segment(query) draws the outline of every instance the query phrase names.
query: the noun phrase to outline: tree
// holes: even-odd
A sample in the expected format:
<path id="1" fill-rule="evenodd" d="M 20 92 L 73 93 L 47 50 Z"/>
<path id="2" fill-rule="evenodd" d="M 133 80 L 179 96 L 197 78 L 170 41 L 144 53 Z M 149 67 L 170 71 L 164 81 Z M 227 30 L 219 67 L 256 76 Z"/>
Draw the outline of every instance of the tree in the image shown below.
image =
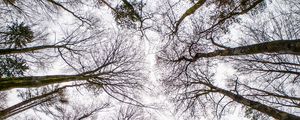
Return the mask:
<path id="1" fill-rule="evenodd" d="M 47 102 L 49 105 L 49 102 L 55 103 L 56 100 L 58 100 L 62 102 L 66 102 L 66 101 L 63 95 L 63 90 L 68 87 L 74 87 L 79 86 L 84 84 L 78 84 L 80 85 L 76 85 L 62 86 L 64 87 L 57 88 L 52 91 L 48 92 L 49 90 L 46 91 L 49 93 L 43 93 L 42 95 L 34 96 L 32 95 L 30 96 L 25 100 L 21 102 L 10 107 L 4 109 L 0 111 L 1 120 L 2 119 L 8 118 L 16 114 L 20 113 L 24 111 L 32 108 L 41 104 L 45 104 Z M 25 96 L 24 94 L 23 96 Z"/>
<path id="2" fill-rule="evenodd" d="M 270 15 L 269 19 L 263 18 L 263 24 L 260 19 L 255 23 L 251 23 L 242 27 L 243 36 L 236 40 L 228 41 L 224 40 L 225 37 L 217 31 L 212 31 L 210 36 L 203 35 L 203 30 L 207 33 L 205 24 L 197 22 L 193 22 L 192 26 L 192 30 L 186 31 L 164 47 L 159 57 L 161 64 L 165 71 L 169 70 L 168 74 L 165 73 L 162 80 L 168 94 L 173 95 L 179 109 L 185 108 L 180 111 L 191 111 L 192 115 L 196 116 L 205 114 L 209 111 L 214 111 L 218 120 L 222 117 L 228 106 L 233 106 L 235 102 L 241 104 L 249 109 L 257 111 L 276 119 L 300 119 L 292 109 L 299 109 L 299 99 L 297 90 L 299 70 L 299 63 L 298 59 L 299 55 L 299 38 L 298 34 L 299 24 L 297 23 L 299 14 L 293 10 L 299 10 L 299 8 L 288 2 L 284 2 L 290 5 L 290 9 L 283 11 L 278 10 L 272 13 L 266 12 L 266 14 L 260 13 L 265 16 Z M 222 61 L 232 65 L 236 71 L 235 76 L 225 79 L 228 86 L 219 85 L 220 81 L 216 80 L 216 68 Z M 246 17 L 254 17 L 260 14 L 255 14 Z M 236 42 L 239 44 L 229 43 L 231 42 Z"/>
<path id="3" fill-rule="evenodd" d="M 179 9 L 176 7 L 182 7 L 182 5 L 188 4 L 187 1 L 170 1 L 170 0 L 165 3 L 169 6 L 165 6 L 167 9 L 167 11 L 162 11 L 162 16 L 165 21 L 162 29 L 164 33 L 169 33 L 166 35 L 176 36 L 180 35 L 188 30 L 189 26 L 185 26 L 183 23 L 188 17 L 193 16 L 192 20 L 195 18 L 200 18 L 195 21 L 206 25 L 201 26 L 203 29 L 196 34 L 202 35 L 204 37 L 211 36 L 212 33 L 220 33 L 228 31 L 227 27 L 238 21 L 238 16 L 245 14 L 249 12 L 259 11 L 264 8 L 266 4 L 264 0 L 252 0 L 248 1 L 242 0 L 235 1 L 229 0 L 214 0 L 210 1 L 204 0 L 199 0 L 196 2 L 192 1 L 190 7 L 181 14 L 179 14 L 173 10 Z M 209 12 L 206 12 L 207 8 Z M 160 25 L 163 23 L 157 23 Z M 182 26 L 182 28 L 179 27 Z"/>
<path id="4" fill-rule="evenodd" d="M 124 106 L 121 106 L 119 110 L 116 114 L 116 118 L 113 118 L 113 120 L 133 120 L 131 119 L 138 120 L 148 120 L 153 118 L 145 115 L 147 114 L 145 110 L 142 110 L 144 109 L 136 106 L 127 105 L 127 106 L 122 105 Z"/>
<path id="5" fill-rule="evenodd" d="M 116 115 L 121 119 L 133 118 L 138 119 L 148 119 L 144 114 L 143 108 L 137 108 L 143 106 L 140 100 L 140 93 L 147 81 L 145 51 L 156 34 L 162 39 L 154 41 L 160 45 L 158 56 L 158 64 L 162 73 L 161 81 L 166 92 L 177 106 L 177 110 L 183 112 L 190 111 L 192 117 L 205 115 L 209 116 L 214 113 L 213 119 L 220 119 L 225 115 L 233 112 L 234 107 L 238 106 L 245 112 L 245 116 L 254 119 L 300 119 L 296 112 L 299 108 L 299 54 L 300 50 L 299 29 L 299 2 L 292 1 L 256 0 L 174 0 L 156 1 L 157 9 L 150 5 L 154 1 L 132 0 L 38 0 L 23 1 L 19 0 L 2 0 L 0 4 L 0 75 L 0 99 L 6 100 L 6 91 L 20 90 L 20 95 L 24 101 L 11 106 L 0 105 L 0 114 L 3 119 L 30 109 L 44 113 L 54 119 L 79 119 L 88 117 L 92 118 L 99 111 L 109 106 L 104 104 L 82 107 L 88 103 L 70 106 L 66 94 L 70 88 L 86 94 L 91 93 L 95 96 L 100 95 L 111 97 L 118 101 L 139 107 L 121 107 Z M 225 79 L 217 78 L 219 73 L 216 68 L 225 63 L 234 70 L 234 74 Z M 64 66 L 64 71 L 59 74 L 51 74 L 52 68 L 57 69 Z M 41 74 L 34 73 L 43 70 L 49 73 Z M 253 21 L 245 20 L 247 18 L 254 19 Z M 149 40 L 143 45 L 144 39 Z M 70 108 L 76 109 L 72 112 Z M 112 99 L 109 103 L 113 103 Z"/>
<path id="6" fill-rule="evenodd" d="M 144 77 L 142 74 L 143 66 L 142 62 L 143 58 L 136 44 L 131 41 L 131 37 L 128 32 L 113 30 L 102 27 L 98 17 L 91 16 L 93 13 L 83 14 L 85 12 L 75 8 L 83 4 L 81 1 L 67 3 L 50 0 L 46 1 L 5 1 L 5 5 L 1 3 L 3 7 L 0 11 L 1 16 L 10 11 L 8 18 L 1 18 L 2 23 L 8 22 L 8 24 L 1 24 L 1 34 L 0 32 L 1 41 L 0 45 L 1 67 L 1 76 L 0 81 L 1 91 L 6 91 L 18 88 L 43 88 L 51 86 L 61 86 L 62 84 L 72 84 L 68 86 L 77 86 L 77 83 L 84 84 L 83 89 L 88 90 L 96 94 L 101 94 L 105 93 L 119 101 L 131 104 L 142 106 L 142 104 L 136 100 L 136 91 L 141 90 Z M 41 89 L 43 94 L 27 97 L 24 101 L 9 107 L 1 107 L 1 118 L 6 118 L 32 108 L 36 108 L 50 102 L 59 102 L 55 99 L 62 89 L 66 88 L 63 86 L 52 91 L 48 89 Z M 30 71 L 40 69 L 34 69 L 35 65 L 49 66 L 56 61 L 62 63 L 65 67 L 66 74 L 48 75 L 31 75 Z M 107 104 L 103 108 L 96 106 L 80 116 L 75 116 L 74 119 L 87 117 L 107 107 Z M 65 12 L 71 15 L 72 20 L 68 21 L 58 21 L 54 19 L 59 19 L 59 15 Z M 48 28 L 47 24 L 57 25 L 59 29 L 54 33 Z M 65 111 L 60 111 L 61 115 Z M 32 91 L 27 94 L 33 94 Z"/>
<path id="7" fill-rule="evenodd" d="M 89 58 L 90 62 L 88 64 L 80 63 L 84 58 L 77 59 L 79 66 L 75 66 L 75 59 L 73 59 L 72 64 L 73 68 L 80 73 L 72 75 L 59 75 L 37 76 L 13 77 L 9 77 L 1 78 L 1 90 L 8 90 L 14 88 L 23 88 L 40 87 L 59 83 L 76 81 L 80 81 L 88 83 L 87 88 L 95 92 L 104 90 L 108 94 L 122 101 L 125 99 L 132 99 L 132 95 L 135 90 L 129 90 L 132 89 L 139 89 L 141 80 L 140 77 L 142 77 L 139 72 L 141 70 L 135 65 L 139 63 L 138 59 L 141 59 L 134 53 L 124 53 L 131 49 L 130 46 L 121 46 L 127 42 L 123 40 L 116 40 L 117 43 L 113 43 L 112 46 L 108 46 L 102 51 L 96 51 L 99 53 L 104 53 L 99 55 L 92 51 L 90 55 L 80 56 Z M 71 62 L 66 60 L 67 63 Z M 125 55 L 127 54 L 130 55 L 130 56 Z"/>

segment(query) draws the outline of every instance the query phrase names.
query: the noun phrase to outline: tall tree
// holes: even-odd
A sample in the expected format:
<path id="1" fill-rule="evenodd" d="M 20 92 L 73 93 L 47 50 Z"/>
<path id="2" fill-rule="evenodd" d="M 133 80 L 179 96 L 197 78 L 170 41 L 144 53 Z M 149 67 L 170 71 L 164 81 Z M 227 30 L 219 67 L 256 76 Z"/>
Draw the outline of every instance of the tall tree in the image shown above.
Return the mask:
<path id="1" fill-rule="evenodd" d="M 0 20 L 3 24 L 0 25 L 0 39 L 1 74 L 1 91 L 6 91 L 18 88 L 42 88 L 55 85 L 61 86 L 61 83 L 66 84 L 73 84 L 80 83 L 86 85 L 80 89 L 85 89 L 96 94 L 106 94 L 119 101 L 142 106 L 140 102 L 136 100 L 136 91 L 141 90 L 144 77 L 145 76 L 141 74 L 143 70 L 142 64 L 143 58 L 142 53 L 128 32 L 115 30 L 103 25 L 97 16 L 95 17 L 93 12 L 77 8 L 82 7 L 91 8 L 91 6 L 82 6 L 84 1 L 74 1 L 66 2 L 50 0 L 38 1 L 6 1 L 0 4 L 3 9 L 0 10 L 0 14 L 7 17 L 1 17 Z M 6 118 L 34 107 L 40 106 L 49 100 L 53 99 L 60 89 L 57 89 L 52 92 L 47 90 L 46 93 L 27 98 L 22 102 L 13 106 L 1 108 L 1 117 Z M 65 67 L 65 73 L 53 75 L 32 75 L 32 71 L 42 70 L 34 68 L 44 66 L 46 69 L 51 70 L 50 66 L 58 62 Z M 86 118 L 102 109 L 96 108 L 94 110 L 88 111 L 81 116 L 75 116 L 74 119 L 79 117 Z M 71 15 L 64 20 L 60 15 L 66 14 Z M 53 33 L 52 29 L 56 30 Z"/>
<path id="2" fill-rule="evenodd" d="M 189 111 L 195 116 L 204 114 L 208 111 L 215 111 L 215 115 L 219 119 L 225 114 L 228 107 L 227 111 L 232 110 L 227 106 L 233 106 L 236 102 L 242 105 L 249 109 L 254 110 L 276 119 L 300 119 L 295 113 L 299 107 L 299 96 L 298 89 L 299 61 L 299 36 L 298 32 L 299 28 L 298 19 L 299 13 L 294 11 L 300 10 L 298 6 L 285 1 L 284 4 L 289 4 L 290 8 L 283 10 L 272 10 L 268 9 L 263 13 L 246 16 L 244 17 L 258 17 L 259 15 L 268 16 L 267 18 L 262 18 L 247 25 L 243 25 L 240 29 L 239 39 L 226 40 L 225 34 L 221 33 L 217 30 L 207 31 L 206 23 L 197 22 L 202 19 L 192 20 L 191 28 L 187 28 L 185 32 L 179 35 L 164 47 L 159 56 L 160 62 L 165 72 L 170 69 L 169 74 L 164 73 L 162 80 L 168 94 L 173 95 L 180 111 Z M 216 79 L 217 71 L 217 66 L 221 63 L 229 64 L 236 71 L 235 76 L 225 79 Z M 222 85 L 220 80 L 226 81 L 226 85 Z"/>
<path id="3" fill-rule="evenodd" d="M 266 119 L 272 118 L 279 119 L 300 119 L 296 112 L 299 108 L 299 55 L 300 51 L 299 28 L 299 2 L 292 1 L 262 0 L 173 0 L 157 1 L 157 8 L 152 8 L 153 1 L 135 0 L 68 0 L 64 1 L 58 0 L 31 0 L 27 1 L 15 0 L 1 0 L 0 5 L 0 83 L 1 99 L 6 100 L 6 92 L 20 88 L 21 93 L 27 90 L 23 102 L 10 106 L 0 104 L 0 116 L 6 118 L 32 108 L 37 111 L 47 113 L 55 119 L 80 119 L 93 116 L 97 112 L 109 106 L 89 107 L 89 111 L 83 111 L 83 107 L 73 107 L 76 111 L 71 111 L 65 107 L 68 103 L 61 103 L 55 98 L 64 97 L 59 91 L 63 85 L 72 86 L 82 85 L 76 90 L 92 92 L 94 95 L 105 94 L 119 101 L 138 106 L 144 106 L 138 101 L 140 91 L 145 83 L 144 49 L 149 45 L 138 44 L 139 38 L 150 40 L 154 32 L 161 37 L 158 60 L 162 73 L 162 82 L 167 94 L 172 95 L 172 99 L 177 105 L 177 111 L 190 111 L 193 116 L 209 114 L 213 111 L 216 119 L 220 119 L 227 113 L 232 112 L 232 108 L 238 105 L 244 110 L 247 117 Z M 146 119 L 138 112 L 144 112 L 131 107 L 118 111 L 120 119 L 137 118 Z M 225 79 L 218 78 L 219 71 L 217 69 L 221 63 L 228 64 L 235 74 Z M 55 70 L 64 66 L 64 71 L 59 74 L 35 74 L 36 71 L 45 70 L 52 73 L 51 64 Z M 39 94 L 33 95 L 32 89 L 36 89 Z M 244 18 L 254 19 L 253 22 Z M 57 89 L 47 89 L 51 86 Z"/>

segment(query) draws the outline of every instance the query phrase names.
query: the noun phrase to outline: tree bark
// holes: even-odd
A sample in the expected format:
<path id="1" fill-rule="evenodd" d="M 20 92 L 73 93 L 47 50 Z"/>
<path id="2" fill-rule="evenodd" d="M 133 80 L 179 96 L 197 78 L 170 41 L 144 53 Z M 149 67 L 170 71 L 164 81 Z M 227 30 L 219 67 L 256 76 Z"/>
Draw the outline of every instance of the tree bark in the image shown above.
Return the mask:
<path id="1" fill-rule="evenodd" d="M 0 55 L 14 54 L 21 53 L 33 52 L 39 50 L 53 48 L 62 48 L 66 46 L 47 45 L 42 45 L 44 46 L 40 46 L 30 47 L 24 48 L 8 49 L 0 49 Z"/>
<path id="2" fill-rule="evenodd" d="M 18 114 L 29 109 L 38 105 L 45 102 L 49 101 L 58 96 L 59 93 L 63 90 L 68 87 L 74 87 L 83 85 L 85 84 L 76 84 L 74 85 L 67 85 L 56 89 L 50 92 L 37 96 L 30 98 L 14 105 L 5 109 L 0 111 L 0 119 L 5 119 L 10 117 L 16 114 Z"/>
<path id="3" fill-rule="evenodd" d="M 192 14 L 203 5 L 206 1 L 207 0 L 198 0 L 198 2 L 191 7 L 186 11 L 185 12 L 180 18 L 177 22 L 175 27 L 174 32 L 175 34 L 178 30 L 178 28 L 181 23 L 184 19 Z"/>
<path id="4" fill-rule="evenodd" d="M 37 87 L 41 87 L 47 85 L 58 83 L 60 83 L 74 81 L 86 80 L 92 77 L 93 76 L 75 75 L 51 75 L 47 76 L 34 76 L 20 77 L 4 78 L 0 78 L 0 91 L 9 90 L 9 89 L 18 88 L 24 88 Z"/>
<path id="5" fill-rule="evenodd" d="M 220 56 L 237 56 L 253 54 L 268 53 L 274 53 L 287 54 L 300 55 L 300 39 L 296 39 L 298 40 L 280 40 L 262 43 L 238 47 L 225 49 L 223 50 L 216 50 L 212 52 L 204 53 L 196 53 L 192 58 L 188 58 L 184 56 L 181 57 L 176 60 L 174 60 L 175 62 L 184 61 L 182 60 L 193 62 L 197 61 L 200 58 L 206 58 Z"/>
<path id="6" fill-rule="evenodd" d="M 211 88 L 212 89 L 217 90 L 215 91 L 226 96 L 230 98 L 234 101 L 244 105 L 261 112 L 270 116 L 276 119 L 281 120 L 300 120 L 300 117 L 283 111 L 277 109 L 255 101 L 248 99 L 240 95 L 235 94 L 227 90 L 214 86 L 211 84 L 206 83 L 202 82 L 199 83 L 201 84 Z"/>
<path id="7" fill-rule="evenodd" d="M 220 88 L 216 90 L 220 91 L 218 92 L 226 96 L 231 98 L 232 99 L 236 102 L 240 103 L 246 106 L 251 107 L 251 108 L 266 114 L 276 119 L 281 120 L 300 120 L 300 117 L 283 111 L 279 110 L 263 104 L 243 97 L 244 96 L 237 95 L 229 91 L 222 89 L 221 90 Z"/>
<path id="8" fill-rule="evenodd" d="M 60 91 L 62 89 L 58 89 L 56 90 L 55 90 L 51 92 L 38 96 L 31 98 L 27 100 L 21 102 L 10 107 L 0 111 L 0 119 L 5 119 L 14 115 L 22 112 L 38 105 L 45 102 L 50 100 L 56 97 L 54 95 Z"/>

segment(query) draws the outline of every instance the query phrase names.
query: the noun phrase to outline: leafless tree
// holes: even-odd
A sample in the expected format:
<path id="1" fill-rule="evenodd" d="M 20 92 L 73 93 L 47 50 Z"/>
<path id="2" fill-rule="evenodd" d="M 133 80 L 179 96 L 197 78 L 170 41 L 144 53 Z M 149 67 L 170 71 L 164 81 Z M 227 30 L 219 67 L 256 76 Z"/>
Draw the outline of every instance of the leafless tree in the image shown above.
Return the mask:
<path id="1" fill-rule="evenodd" d="M 64 86 L 59 88 L 55 88 L 55 89 L 51 91 L 52 90 L 43 90 L 49 93 L 43 93 L 40 95 L 35 96 L 33 95 L 27 96 L 27 99 L 19 103 L 9 107 L 5 108 L 2 110 L 0 112 L 1 119 L 3 119 L 8 118 L 12 116 L 20 113 L 27 110 L 44 103 L 47 102 L 52 102 L 52 103 L 58 100 L 61 101 L 66 101 L 63 95 L 63 90 L 68 87 L 74 87 L 82 85 L 83 84 L 78 84 L 80 85 L 74 85 Z M 32 93 L 30 92 L 30 94 L 34 94 Z M 49 91 L 51 92 L 48 92 Z"/>
<path id="2" fill-rule="evenodd" d="M 272 14 L 263 14 L 271 17 L 262 19 L 266 21 L 260 24 L 252 23 L 241 28 L 244 35 L 239 38 L 239 41 L 229 41 L 229 43 L 223 44 L 216 43 L 216 41 L 225 43 L 224 38 L 215 36 L 211 37 L 202 36 L 203 27 L 203 23 L 194 22 L 192 32 L 181 35 L 178 40 L 174 39 L 172 43 L 164 46 L 158 58 L 160 63 L 165 71 L 169 70 L 169 74 L 163 73 L 163 77 L 162 81 L 168 94 L 173 95 L 174 100 L 177 104 L 180 111 L 191 111 L 192 115 L 197 115 L 211 111 L 216 111 L 215 115 L 217 119 L 224 115 L 227 107 L 238 103 L 248 107 L 247 109 L 258 111 L 276 119 L 300 119 L 296 115 L 299 105 L 298 80 L 299 71 L 298 64 L 299 48 L 293 46 L 298 46 L 299 42 L 299 24 L 298 20 L 299 14 L 293 10 L 300 10 L 294 5 L 287 2 L 292 8 L 283 12 L 279 10 L 275 11 L 276 15 Z M 227 62 L 227 64 L 233 65 L 237 75 L 230 78 L 225 79 L 227 84 L 226 88 L 221 87 L 215 79 L 216 67 L 221 62 Z"/>
<path id="3" fill-rule="evenodd" d="M 162 10 L 159 12 L 161 15 L 159 22 L 156 30 L 164 35 L 170 36 L 166 38 L 173 40 L 174 39 L 181 39 L 181 35 L 191 32 L 189 28 L 196 21 L 205 25 L 201 26 L 201 31 L 198 31 L 197 35 L 204 37 L 210 37 L 214 34 L 219 34 L 228 32 L 228 26 L 239 21 L 239 16 L 249 13 L 253 13 L 261 11 L 265 8 L 266 1 L 262 0 L 247 0 L 249 1 L 241 0 L 236 1 L 228 0 L 209 0 L 187 1 L 183 1 L 179 0 L 175 1 L 168 0 L 163 2 L 161 8 Z M 183 6 L 188 8 L 182 12 Z M 157 18 L 154 22 L 159 20 Z"/>
<path id="4" fill-rule="evenodd" d="M 110 107 L 109 105 L 111 104 L 107 103 L 102 103 L 98 101 L 97 103 L 93 102 L 94 103 L 82 104 L 77 103 L 69 104 L 57 104 L 50 106 L 46 106 L 37 108 L 36 110 L 45 114 L 49 117 L 55 120 L 82 120 L 90 118 L 93 119 L 98 119 L 97 114 L 102 111 Z"/>
<path id="5" fill-rule="evenodd" d="M 136 106 L 128 105 L 121 105 L 121 107 L 120 107 L 118 112 L 117 110 L 115 117 L 111 118 L 114 120 L 145 120 L 156 119 L 152 117 L 151 116 L 145 109 L 146 108 Z"/>
<path id="6" fill-rule="evenodd" d="M 61 83 L 74 85 L 75 84 L 84 84 L 84 87 L 79 89 L 85 89 L 95 93 L 95 95 L 105 93 L 119 101 L 139 106 L 143 106 L 138 100 L 137 92 L 142 89 L 142 84 L 146 78 L 142 75 L 143 68 L 143 55 L 137 44 L 132 39 L 132 35 L 126 31 L 121 32 L 117 30 L 105 29 L 98 18 L 93 16 L 93 12 L 89 13 L 78 7 L 91 7 L 89 3 L 94 1 L 66 1 L 66 2 L 50 0 L 46 1 L 40 0 L 32 0 L 31 2 L 27 1 L 2 1 L 6 4 L 0 3 L 2 7 L 0 11 L 0 15 L 7 15 L 7 18 L 0 18 L 3 23 L 8 22 L 8 24 L 1 24 L 0 30 L 0 48 L 1 65 L 3 69 L 1 67 L 1 91 L 6 91 L 18 88 L 42 88 L 50 86 L 61 86 Z M 1 117 L 6 118 L 21 112 L 49 102 L 59 93 L 60 89 L 52 91 L 48 90 L 43 94 L 29 97 L 22 102 L 6 108 L 1 109 Z M 52 63 L 60 61 L 65 67 L 65 73 L 54 75 L 41 75 L 39 76 L 26 72 L 35 69 L 30 65 L 34 65 L 38 62 L 46 67 L 51 66 L 50 59 Z M 75 114 L 71 116 L 67 115 L 61 115 L 57 118 L 64 119 L 79 119 L 89 117 L 103 108 L 107 107 L 107 103 L 102 107 L 91 108 L 81 114 Z M 65 12 L 72 16 L 70 21 L 60 21 L 56 20 Z M 59 28 L 56 34 L 50 31 L 47 22 Z M 77 106 L 78 111 L 84 109 Z M 131 3 L 124 1 L 127 5 Z M 68 24 L 61 24 L 61 22 L 65 22 Z M 12 21 L 17 19 L 21 21 Z"/>

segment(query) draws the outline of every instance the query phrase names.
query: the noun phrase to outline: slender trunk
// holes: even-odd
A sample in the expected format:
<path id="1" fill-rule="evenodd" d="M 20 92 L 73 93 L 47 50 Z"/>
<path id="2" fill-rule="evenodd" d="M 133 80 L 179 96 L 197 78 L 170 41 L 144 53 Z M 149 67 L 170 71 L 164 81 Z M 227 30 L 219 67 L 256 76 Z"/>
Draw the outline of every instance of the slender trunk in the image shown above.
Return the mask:
<path id="1" fill-rule="evenodd" d="M 8 49 L 0 49 L 0 55 L 14 54 L 18 53 L 22 53 L 33 52 L 39 50 L 53 48 L 61 48 L 65 46 L 48 45 L 42 45 L 44 46 L 40 46 L 30 47 L 24 48 Z"/>
<path id="2" fill-rule="evenodd" d="M 92 25 L 89 23 L 89 21 L 82 17 L 76 14 L 74 14 L 76 13 L 72 11 L 63 5 L 59 2 L 57 2 L 54 0 L 46 0 L 51 3 L 52 3 L 52 4 L 57 6 L 61 8 L 67 12 L 71 14 L 76 18 L 81 21 L 88 24 L 88 25 Z"/>
<path id="3" fill-rule="evenodd" d="M 266 53 L 274 53 L 289 54 L 300 55 L 300 39 L 296 39 L 298 40 L 280 40 L 262 43 L 255 44 L 251 45 L 243 46 L 234 48 L 230 48 L 222 50 L 216 50 L 212 52 L 206 53 L 196 53 L 196 55 L 192 58 L 187 58 L 183 56 L 176 60 L 173 60 L 176 62 L 184 60 L 187 61 L 194 62 L 198 60 L 200 58 L 206 58 L 220 56 L 237 56 L 253 54 Z"/>
<path id="4" fill-rule="evenodd" d="M 20 77 L 4 78 L 0 78 L 0 91 L 9 90 L 9 89 L 18 88 L 26 88 L 35 87 L 39 87 L 52 84 L 66 82 L 73 81 L 86 80 L 90 78 L 91 78 L 91 76 L 77 75 L 51 75 L 47 76 L 34 76 Z"/>
<path id="5" fill-rule="evenodd" d="M 215 28 L 217 26 L 222 24 L 227 20 L 236 16 L 240 15 L 245 14 L 257 6 L 265 0 L 256 0 L 258 1 L 254 1 L 249 7 L 238 12 L 232 12 L 228 14 L 228 15 L 221 19 L 217 22 L 214 24 L 209 28 L 199 33 L 199 34 L 204 33 L 210 31 L 212 31 L 214 27 Z"/>
<path id="6" fill-rule="evenodd" d="M 68 87 L 74 87 L 83 85 L 85 84 L 77 84 L 73 85 L 67 85 L 56 89 L 50 92 L 37 96 L 30 98 L 14 105 L 5 109 L 0 111 L 0 119 L 5 119 L 10 117 L 16 114 L 18 114 L 29 109 L 34 107 L 38 105 L 51 100 L 57 96 L 61 91 Z"/>
<path id="7" fill-rule="evenodd" d="M 31 98 L 27 100 L 21 102 L 10 107 L 0 111 L 0 119 L 5 119 L 14 115 L 22 112 L 36 106 L 40 104 L 48 101 L 56 97 L 55 94 L 56 94 L 62 89 L 59 89 L 55 90 L 51 92 L 38 96 Z"/>
<path id="8" fill-rule="evenodd" d="M 245 98 L 243 96 L 235 94 L 227 90 L 214 86 L 210 84 L 204 83 L 200 83 L 207 86 L 211 88 L 216 90 L 218 92 L 230 98 L 236 102 L 237 102 L 244 105 L 261 112 L 274 118 L 280 120 L 300 120 L 300 117 L 283 111 L 277 109 L 255 101 Z"/>
<path id="9" fill-rule="evenodd" d="M 102 2 L 114 12 L 117 14 L 118 13 L 116 9 L 112 7 L 109 3 L 104 0 L 101 0 Z"/>
<path id="10" fill-rule="evenodd" d="M 175 28 L 174 32 L 175 34 L 178 30 L 178 28 L 182 21 L 187 17 L 192 14 L 203 5 L 206 1 L 207 0 L 197 0 L 199 1 L 187 10 L 185 12 L 180 18 L 177 22 Z"/>

